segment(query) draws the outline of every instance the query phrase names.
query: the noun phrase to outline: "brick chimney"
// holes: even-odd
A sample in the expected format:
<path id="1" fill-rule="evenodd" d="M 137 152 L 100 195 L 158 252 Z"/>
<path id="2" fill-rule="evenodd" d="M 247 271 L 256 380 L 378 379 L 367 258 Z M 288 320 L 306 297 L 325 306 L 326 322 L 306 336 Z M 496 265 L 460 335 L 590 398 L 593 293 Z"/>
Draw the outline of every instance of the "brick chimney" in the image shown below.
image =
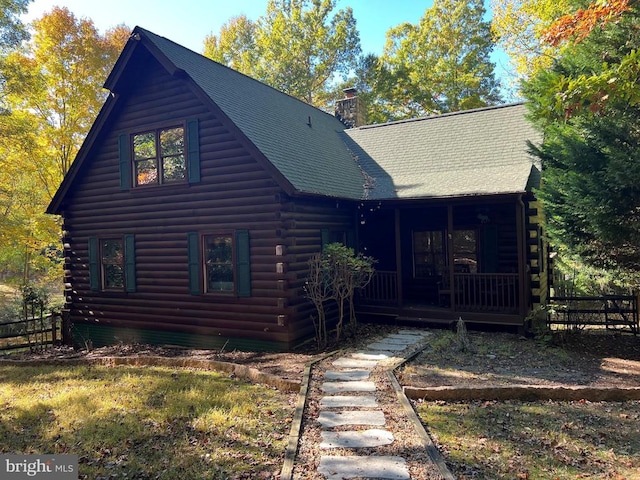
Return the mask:
<path id="1" fill-rule="evenodd" d="M 364 116 L 364 111 L 361 100 L 357 97 L 357 89 L 352 87 L 343 90 L 346 98 L 336 101 L 335 108 L 335 116 L 341 120 L 346 125 L 350 128 L 361 126 L 365 123 Z"/>

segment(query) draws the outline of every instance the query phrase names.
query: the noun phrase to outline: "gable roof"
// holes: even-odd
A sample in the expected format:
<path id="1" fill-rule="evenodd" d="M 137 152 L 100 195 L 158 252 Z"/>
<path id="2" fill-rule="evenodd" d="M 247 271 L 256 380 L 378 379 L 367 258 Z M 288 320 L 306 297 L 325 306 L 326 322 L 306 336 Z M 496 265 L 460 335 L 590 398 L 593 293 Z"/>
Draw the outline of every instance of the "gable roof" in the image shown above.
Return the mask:
<path id="1" fill-rule="evenodd" d="M 222 111 L 258 149 L 298 192 L 336 197 L 357 198 L 362 197 L 363 183 L 362 174 L 338 134 L 347 127 L 335 117 L 291 96 L 205 57 L 167 39 L 136 26 L 133 32 L 133 38 L 138 35 L 147 40 L 157 49 L 154 55 L 163 57 L 164 63 L 185 73 Z M 107 87 L 116 84 L 117 79 L 110 76 L 106 83 Z"/>
<path id="2" fill-rule="evenodd" d="M 255 146 L 259 159 L 266 161 L 287 192 L 359 200 L 426 198 L 525 192 L 539 181 L 539 167 L 527 153 L 527 139 L 537 143 L 539 136 L 525 118 L 525 108 L 521 104 L 487 108 L 438 116 L 349 129 L 336 117 L 140 27 L 136 27 L 104 85 L 116 94 L 128 80 L 128 75 L 140 74 L 129 61 L 137 48 L 145 48 L 169 73 L 183 77 L 231 121 L 239 133 Z M 47 209 L 47 213 L 60 213 L 64 199 L 117 102 L 117 97 L 110 96 L 100 112 L 68 173 Z"/>
<path id="3" fill-rule="evenodd" d="M 514 193 L 525 192 L 538 183 L 540 166 L 528 153 L 527 141 L 537 142 L 541 138 L 525 117 L 525 107 L 522 103 L 495 107 L 491 107 L 411 120 L 351 129 L 344 132 L 345 139 L 368 177 L 367 199 L 376 199 L 448 197 L 457 196 Z"/>

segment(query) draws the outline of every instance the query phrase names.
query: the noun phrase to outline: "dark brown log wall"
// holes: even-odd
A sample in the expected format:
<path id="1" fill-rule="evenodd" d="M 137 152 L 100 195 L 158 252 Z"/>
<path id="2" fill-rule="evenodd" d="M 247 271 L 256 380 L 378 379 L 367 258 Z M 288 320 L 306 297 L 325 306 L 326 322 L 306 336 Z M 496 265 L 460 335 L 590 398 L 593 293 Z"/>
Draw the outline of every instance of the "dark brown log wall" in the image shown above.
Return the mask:
<path id="1" fill-rule="evenodd" d="M 68 245 L 66 277 L 70 320 L 75 323 L 190 333 L 228 338 L 247 337 L 287 346 L 311 332 L 308 323 L 309 307 L 301 294 L 308 256 L 320 248 L 320 231 L 326 223 L 343 229 L 352 220 L 350 215 L 334 205 L 313 206 L 313 202 L 297 202 L 287 196 L 250 151 L 190 89 L 186 81 L 169 75 L 156 64 L 148 64 L 144 77 L 122 99 L 117 111 L 85 163 L 88 167 L 78 175 L 70 199 L 64 206 L 65 241 Z M 201 183 L 157 186 L 120 191 L 117 134 L 186 118 L 199 118 L 201 173 Z M 248 229 L 250 237 L 251 273 L 251 296 L 247 298 L 212 294 L 190 295 L 188 281 L 187 232 L 230 232 L 236 229 Z M 89 287 L 88 237 L 135 234 L 137 289 L 135 293 L 91 291 Z"/>
<path id="2" fill-rule="evenodd" d="M 335 235 L 346 234 L 350 231 L 355 233 L 355 206 L 349 202 L 339 200 L 323 199 L 298 199 L 283 199 L 283 209 L 281 215 L 285 228 L 283 239 L 286 251 L 285 269 L 280 280 L 286 286 L 287 292 L 288 316 L 287 321 L 293 344 L 314 336 L 314 329 L 311 315 L 317 316 L 315 309 L 311 303 L 305 298 L 304 287 L 308 271 L 308 261 L 313 254 L 321 251 L 322 245 L 322 230 L 326 230 Z M 331 305 L 328 304 L 329 316 L 331 322 Z"/>

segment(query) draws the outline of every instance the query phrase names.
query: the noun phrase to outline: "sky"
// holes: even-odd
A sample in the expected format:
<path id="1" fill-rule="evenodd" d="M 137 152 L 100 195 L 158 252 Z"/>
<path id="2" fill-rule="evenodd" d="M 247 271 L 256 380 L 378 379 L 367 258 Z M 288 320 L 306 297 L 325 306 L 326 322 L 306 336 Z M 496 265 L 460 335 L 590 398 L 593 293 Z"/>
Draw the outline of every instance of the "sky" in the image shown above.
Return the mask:
<path id="1" fill-rule="evenodd" d="M 267 0 L 109 0 L 105 1 L 83 0 L 34 0 L 30 5 L 28 14 L 22 20 L 30 21 L 50 11 L 54 6 L 67 7 L 77 17 L 90 18 L 102 33 L 109 28 L 123 23 L 130 27 L 140 26 L 197 52 L 202 53 L 204 39 L 207 35 L 219 33 L 221 26 L 234 16 L 244 14 L 253 21 L 265 13 Z M 362 52 L 381 54 L 384 46 L 386 32 L 389 28 L 405 22 L 417 23 L 433 2 L 421 0 L 337 0 L 337 9 L 352 7 L 361 38 Z"/>
<path id="2" fill-rule="evenodd" d="M 123 23 L 131 28 L 139 26 L 158 34 L 199 53 L 203 52 L 203 43 L 206 36 L 219 33 L 220 29 L 231 17 L 245 14 L 250 20 L 255 20 L 265 13 L 268 0 L 34 0 L 29 6 L 28 14 L 22 17 L 23 21 L 28 22 L 41 17 L 45 13 L 50 12 L 54 6 L 67 7 L 77 18 L 90 18 L 101 33 L 110 28 Z M 338 10 L 351 6 L 359 31 L 363 53 L 381 54 L 386 40 L 386 33 L 390 28 L 405 22 L 416 24 L 432 4 L 432 0 L 336 0 Z M 503 76 L 508 66 L 506 58 L 500 51 L 491 56 L 497 67 L 496 72 L 498 77 Z"/>

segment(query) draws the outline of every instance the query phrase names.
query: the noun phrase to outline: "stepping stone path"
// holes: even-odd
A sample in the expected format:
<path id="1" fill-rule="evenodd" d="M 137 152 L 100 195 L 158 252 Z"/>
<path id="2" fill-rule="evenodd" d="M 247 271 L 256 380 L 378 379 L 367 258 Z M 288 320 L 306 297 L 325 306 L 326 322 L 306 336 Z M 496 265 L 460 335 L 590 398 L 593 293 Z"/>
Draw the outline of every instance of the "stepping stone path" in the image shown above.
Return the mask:
<path id="1" fill-rule="evenodd" d="M 320 449 L 327 451 L 327 455 L 321 455 L 318 471 L 328 480 L 337 480 L 356 478 L 369 478 L 395 480 L 404 480 L 411 478 L 404 458 L 398 456 L 358 454 L 358 449 L 366 448 L 369 453 L 374 448 L 393 444 L 394 438 L 392 433 L 384 429 L 386 422 L 384 413 L 379 407 L 374 393 L 379 387 L 370 379 L 373 369 L 383 362 L 392 362 L 402 359 L 404 354 L 423 340 L 428 333 L 411 330 L 401 330 L 367 346 L 366 350 L 355 352 L 336 359 L 332 362 L 333 370 L 325 370 L 321 389 L 324 395 L 320 400 L 320 412 L 317 419 L 322 426 Z M 332 449 L 349 449 L 350 455 L 330 455 Z M 352 426 L 361 428 L 352 430 L 333 429 Z"/>

